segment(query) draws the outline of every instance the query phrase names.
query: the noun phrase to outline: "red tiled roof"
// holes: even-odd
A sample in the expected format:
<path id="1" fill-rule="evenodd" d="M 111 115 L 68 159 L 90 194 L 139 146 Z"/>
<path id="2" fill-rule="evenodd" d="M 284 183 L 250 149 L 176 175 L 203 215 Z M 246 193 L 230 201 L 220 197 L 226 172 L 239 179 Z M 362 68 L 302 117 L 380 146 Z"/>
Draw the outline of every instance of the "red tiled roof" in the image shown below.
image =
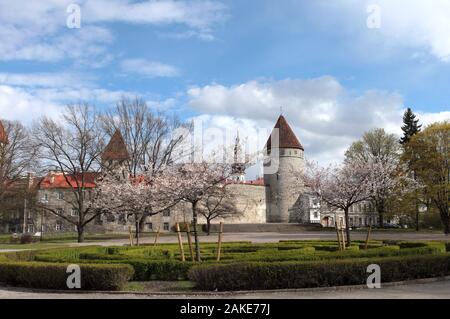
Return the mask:
<path id="1" fill-rule="evenodd" d="M 129 156 L 125 142 L 119 130 L 116 130 L 107 146 L 106 147 L 102 155 L 102 160 L 125 160 L 129 158 Z"/>
<path id="2" fill-rule="evenodd" d="M 249 181 L 245 181 L 244 184 L 252 185 L 265 186 L 264 179 L 265 178 L 257 178 L 259 179 Z"/>
<path id="3" fill-rule="evenodd" d="M 279 148 L 286 148 L 299 149 L 304 150 L 304 149 L 291 128 L 284 117 L 284 116 L 280 115 L 278 119 L 274 128 L 279 130 Z M 266 144 L 267 151 L 271 149 L 271 139 L 272 133 Z"/>
<path id="4" fill-rule="evenodd" d="M 52 172 L 43 177 L 39 184 L 40 188 L 43 189 L 73 188 L 75 188 L 82 184 L 82 174 L 77 174 L 76 176 L 72 175 L 66 175 L 67 181 L 65 177 L 61 172 Z M 99 173 L 93 172 L 84 173 L 84 188 L 95 188 L 96 186 L 95 180 L 99 175 Z"/>
<path id="5" fill-rule="evenodd" d="M 6 133 L 3 125 L 1 119 L 0 122 L 0 143 L 2 143 L 7 144 L 8 142 L 7 134 Z"/>

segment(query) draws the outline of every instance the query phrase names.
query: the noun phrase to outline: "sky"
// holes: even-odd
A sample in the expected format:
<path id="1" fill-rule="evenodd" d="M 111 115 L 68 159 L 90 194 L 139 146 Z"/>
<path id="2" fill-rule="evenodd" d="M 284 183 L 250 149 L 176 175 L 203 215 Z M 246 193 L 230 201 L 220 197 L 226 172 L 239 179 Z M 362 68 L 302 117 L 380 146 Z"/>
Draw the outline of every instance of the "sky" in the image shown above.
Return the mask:
<path id="1" fill-rule="evenodd" d="M 239 129 L 241 138 L 256 147 L 262 147 L 280 112 L 286 117 L 305 148 L 305 157 L 325 164 L 341 160 L 347 147 L 366 131 L 376 127 L 383 127 L 390 133 L 399 135 L 404 109 L 411 106 L 424 124 L 450 119 L 450 0 L 314 0 L 258 0 L 200 1 L 64 0 L 0 0 L 0 118 L 31 123 L 42 115 L 57 116 L 65 104 L 85 101 L 106 109 L 112 107 L 122 97 L 142 97 L 154 109 L 177 115 L 184 120 L 196 120 L 205 129 L 220 129 L 232 135 Z"/>

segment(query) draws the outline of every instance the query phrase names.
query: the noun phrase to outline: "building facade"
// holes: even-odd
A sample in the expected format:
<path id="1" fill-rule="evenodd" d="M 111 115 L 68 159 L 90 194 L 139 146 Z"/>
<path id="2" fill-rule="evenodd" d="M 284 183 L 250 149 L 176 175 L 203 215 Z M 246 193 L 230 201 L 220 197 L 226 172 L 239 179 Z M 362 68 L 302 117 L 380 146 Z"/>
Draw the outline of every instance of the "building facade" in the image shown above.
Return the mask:
<path id="1" fill-rule="evenodd" d="M 245 166 L 238 164 L 237 155 L 241 150 L 238 134 L 235 145 L 235 163 L 233 167 L 236 177 L 229 181 L 229 190 L 234 194 L 233 199 L 238 213 L 227 218 L 218 218 L 211 220 L 213 224 L 224 222 L 228 224 L 255 224 L 280 223 L 320 224 L 324 227 L 334 227 L 336 221 L 340 224 L 344 223 L 343 211 L 337 211 L 321 207 L 319 202 L 302 182 L 301 176 L 305 167 L 305 150 L 288 123 L 285 117 L 281 115 L 278 119 L 265 147 L 264 177 L 253 181 L 245 181 Z M 3 232 L 39 232 L 48 233 L 77 231 L 74 225 L 42 208 L 35 208 L 45 206 L 76 219 L 79 213 L 72 204 L 74 200 L 73 185 L 80 182 L 80 176 L 65 176 L 60 172 L 52 171 L 43 177 L 28 177 L 27 185 L 31 188 L 38 204 L 33 208 L 25 203 L 14 211 L 14 222 L 0 221 Z M 144 230 L 168 232 L 173 230 L 176 223 L 189 223 L 192 217 L 190 204 L 180 203 L 171 209 L 157 215 L 148 217 L 145 221 Z M 126 232 L 135 227 L 135 220 L 123 214 L 106 213 L 99 216 L 86 227 L 87 232 Z M 116 130 L 102 155 L 102 167 L 111 168 L 124 163 L 129 157 L 125 142 L 120 132 Z M 350 208 L 350 227 L 364 227 L 377 224 L 378 218 L 371 203 L 360 203 Z M 85 189 L 88 193 L 96 187 L 96 181 L 100 173 L 91 172 L 84 175 Z M 7 137 L 0 125 L 0 143 L 7 143 Z M 199 216 L 199 224 L 207 223 L 204 217 Z"/>

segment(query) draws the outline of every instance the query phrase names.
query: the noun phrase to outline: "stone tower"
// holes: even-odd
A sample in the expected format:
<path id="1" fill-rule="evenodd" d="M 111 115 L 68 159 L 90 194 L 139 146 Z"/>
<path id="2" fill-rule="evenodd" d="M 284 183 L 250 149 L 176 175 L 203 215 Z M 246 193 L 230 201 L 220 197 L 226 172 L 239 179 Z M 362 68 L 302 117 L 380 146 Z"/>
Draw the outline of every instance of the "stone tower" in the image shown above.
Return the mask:
<path id="1" fill-rule="evenodd" d="M 265 146 L 267 156 L 264 165 L 264 181 L 266 188 L 266 221 L 269 223 L 281 223 L 298 222 L 298 217 L 301 213 L 298 206 L 299 200 L 299 195 L 302 193 L 303 187 L 300 176 L 304 169 L 304 149 L 284 117 L 281 114 Z"/>
<path id="2" fill-rule="evenodd" d="M 116 130 L 102 154 L 102 165 L 106 168 L 111 169 L 126 162 L 129 158 L 129 154 L 124 140 L 119 130 Z"/>
<path id="3" fill-rule="evenodd" d="M 8 144 L 8 138 L 5 130 L 1 120 L 0 121 L 0 146 L 3 146 Z"/>

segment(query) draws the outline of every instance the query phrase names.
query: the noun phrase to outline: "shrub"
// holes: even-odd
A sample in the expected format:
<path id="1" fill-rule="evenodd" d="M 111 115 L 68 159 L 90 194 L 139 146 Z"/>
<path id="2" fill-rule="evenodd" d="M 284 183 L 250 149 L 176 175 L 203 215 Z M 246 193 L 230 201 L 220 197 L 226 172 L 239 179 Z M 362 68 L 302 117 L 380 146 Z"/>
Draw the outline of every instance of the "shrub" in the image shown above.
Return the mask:
<path id="1" fill-rule="evenodd" d="M 37 253 L 37 251 L 29 250 L 23 250 L 25 251 L 10 252 L 1 254 L 0 256 L 4 256 L 5 259 L 11 261 L 30 261 L 34 259 L 34 257 Z"/>
<path id="2" fill-rule="evenodd" d="M 85 260 L 93 264 L 127 264 L 132 266 L 134 270 L 133 280 L 138 281 L 161 280 L 183 280 L 187 279 L 188 270 L 193 264 L 189 262 L 183 262 L 175 260 L 152 260 L 141 258 L 130 258 L 129 256 L 121 255 L 115 255 L 113 256 L 104 254 L 80 253 L 80 260 L 81 264 Z M 39 256 L 39 261 L 66 262 L 71 262 L 64 259 L 54 259 L 43 256 Z"/>
<path id="3" fill-rule="evenodd" d="M 321 287 L 344 285 L 364 284 L 367 279 L 366 269 L 369 264 L 378 264 L 381 268 L 382 282 L 388 282 L 430 277 L 450 275 L 450 254 L 445 254 L 437 255 L 400 257 L 380 258 L 352 260 L 323 261 L 307 262 L 284 262 L 264 263 L 260 262 L 246 263 L 238 263 L 226 265 L 206 266 L 208 265 L 194 266 L 189 273 L 189 278 L 196 283 L 196 287 L 200 289 L 213 290 L 281 289 L 294 288 Z"/>
<path id="4" fill-rule="evenodd" d="M 34 262 L 0 262 L 0 282 L 20 286 L 47 289 L 68 289 L 66 282 L 69 275 L 66 272 L 67 268 L 67 264 L 46 263 Z M 81 286 L 83 290 L 119 290 L 133 276 L 133 269 L 128 265 L 99 265 L 81 264 Z"/>
<path id="5" fill-rule="evenodd" d="M 399 241 L 397 245 L 401 247 L 399 248 L 412 248 L 427 247 L 429 244 L 426 242 L 408 241 Z"/>
<path id="6" fill-rule="evenodd" d="M 115 255 L 120 253 L 120 248 L 116 247 L 107 247 L 106 250 L 106 254 L 111 255 Z"/>
<path id="7" fill-rule="evenodd" d="M 20 238 L 20 244 L 29 244 L 34 242 L 37 240 L 30 234 L 22 234 Z"/>

